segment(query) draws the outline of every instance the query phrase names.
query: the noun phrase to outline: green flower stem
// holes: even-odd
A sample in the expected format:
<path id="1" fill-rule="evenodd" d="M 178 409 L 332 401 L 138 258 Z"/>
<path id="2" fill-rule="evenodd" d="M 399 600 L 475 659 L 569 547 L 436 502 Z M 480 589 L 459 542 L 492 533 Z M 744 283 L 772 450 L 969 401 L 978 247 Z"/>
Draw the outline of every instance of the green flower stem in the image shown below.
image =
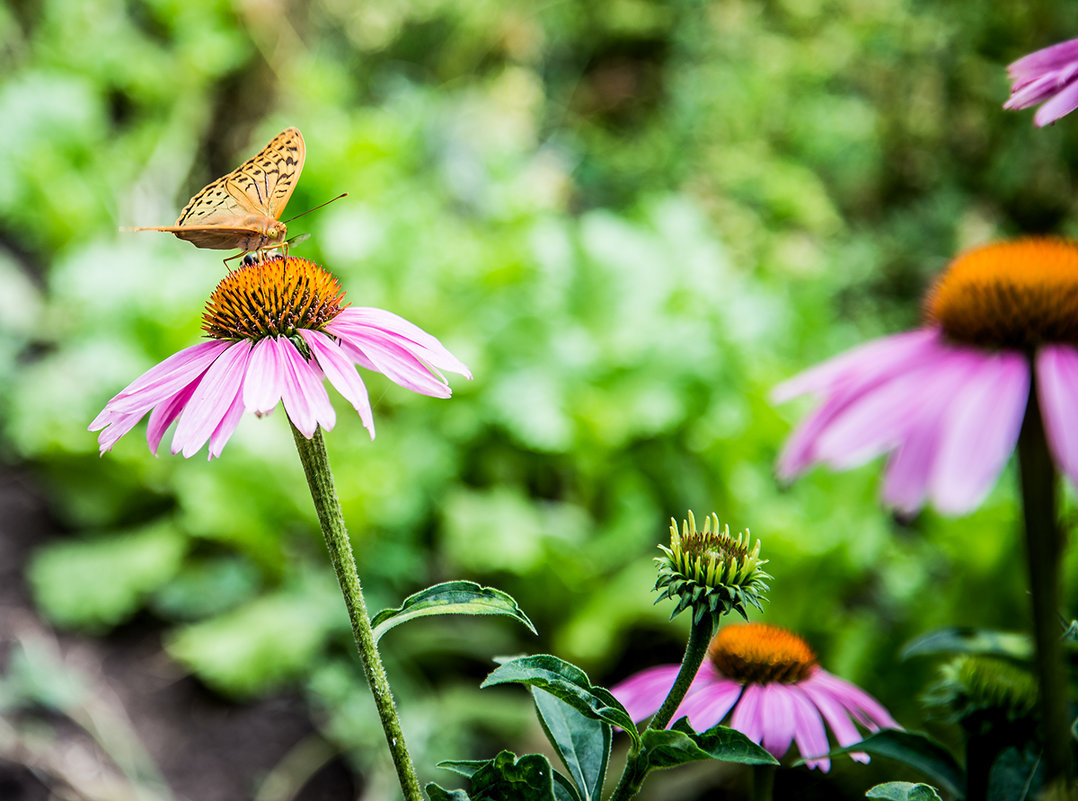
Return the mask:
<path id="1" fill-rule="evenodd" d="M 754 765 L 752 771 L 752 801 L 772 801 L 776 769 L 776 765 Z"/>
<path id="2" fill-rule="evenodd" d="M 718 618 L 705 613 L 700 621 L 695 621 L 695 609 L 694 618 L 680 670 L 668 695 L 659 710 L 648 725 L 650 729 L 665 729 L 670 723 L 675 713 L 683 700 L 707 653 L 707 649 L 717 629 Z"/>
<path id="3" fill-rule="evenodd" d="M 1031 385 L 1029 403 L 1019 438 L 1018 451 L 1029 580 L 1032 602 L 1034 636 L 1040 693 L 1039 698 L 1045 742 L 1045 764 L 1048 784 L 1063 781 L 1069 785 L 1076 779 L 1067 711 L 1067 696 L 1059 619 L 1062 596 L 1062 569 L 1065 539 L 1057 517 L 1057 476 L 1048 449 L 1034 381 Z"/>
<path id="4" fill-rule="evenodd" d="M 666 728 L 683 700 L 706 655 L 708 646 L 718 627 L 718 616 L 704 614 L 701 620 L 692 624 L 684 656 L 676 679 L 667 697 L 647 728 L 659 730 Z M 649 769 L 643 756 L 634 745 L 627 758 L 626 765 L 618 784 L 608 801 L 625 801 L 634 797 L 643 784 Z"/>
<path id="5" fill-rule="evenodd" d="M 385 670 L 374 638 L 341 508 L 335 490 L 321 429 L 317 429 L 313 437 L 308 439 L 292 425 L 293 434 L 332 562 L 340 585 L 351 622 L 355 641 L 378 711 L 404 796 L 409 801 L 423 801 L 414 765 L 409 755 Z"/>

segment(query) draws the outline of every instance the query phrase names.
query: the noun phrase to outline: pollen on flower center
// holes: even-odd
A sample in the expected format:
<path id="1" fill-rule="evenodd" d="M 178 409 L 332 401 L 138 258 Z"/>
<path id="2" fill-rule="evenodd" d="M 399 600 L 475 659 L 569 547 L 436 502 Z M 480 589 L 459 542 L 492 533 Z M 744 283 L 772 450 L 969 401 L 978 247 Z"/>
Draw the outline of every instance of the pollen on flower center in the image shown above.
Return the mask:
<path id="1" fill-rule="evenodd" d="M 347 305 L 343 303 L 344 293 L 334 276 L 309 260 L 292 257 L 277 257 L 264 261 L 244 266 L 228 274 L 217 286 L 208 300 L 203 318 L 203 329 L 209 336 L 220 339 L 259 339 L 271 336 L 293 336 L 297 329 L 319 329 L 339 314 Z"/>
<path id="2" fill-rule="evenodd" d="M 729 678 L 745 683 L 796 683 L 809 677 L 816 667 L 816 655 L 803 639 L 780 627 L 759 623 L 729 625 L 721 628 L 709 645 L 708 656 L 719 672 Z"/>
<path id="3" fill-rule="evenodd" d="M 1032 238 L 992 244 L 964 253 L 952 262 L 929 293 L 926 302 L 926 316 L 930 322 L 938 323 L 949 337 L 956 341 L 990 347 L 1034 348 L 1043 343 L 1062 342 L 1078 343 L 1078 244 L 1063 239 Z"/>

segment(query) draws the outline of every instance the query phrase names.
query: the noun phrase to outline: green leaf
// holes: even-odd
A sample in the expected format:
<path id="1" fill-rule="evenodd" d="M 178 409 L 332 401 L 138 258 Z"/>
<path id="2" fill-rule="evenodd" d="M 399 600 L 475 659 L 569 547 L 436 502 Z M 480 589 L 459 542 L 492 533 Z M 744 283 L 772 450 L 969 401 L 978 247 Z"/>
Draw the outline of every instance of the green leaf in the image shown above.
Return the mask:
<path id="1" fill-rule="evenodd" d="M 1023 748 L 1020 752 L 1017 748 L 1011 747 L 1004 750 L 992 765 L 989 773 L 987 797 L 988 801 L 1026 801 L 1039 797 L 1044 782 L 1044 767 L 1039 753 L 1032 747 Z"/>
<path id="2" fill-rule="evenodd" d="M 381 610 L 371 620 L 376 642 L 389 630 L 413 619 L 436 615 L 460 614 L 467 615 L 501 615 L 514 618 L 535 634 L 535 629 L 530 620 L 511 596 L 495 588 L 482 586 L 474 582 L 459 580 L 440 583 L 409 596 L 398 608 Z"/>
<path id="3" fill-rule="evenodd" d="M 942 654 L 974 654 L 999 656 L 1021 661 L 1032 658 L 1032 646 L 1028 637 L 1023 634 L 965 627 L 950 627 L 929 632 L 914 639 L 907 643 L 902 650 L 901 656 L 904 660 L 909 657 Z"/>
<path id="4" fill-rule="evenodd" d="M 778 761 L 767 751 L 740 732 L 728 727 L 717 725 L 702 733 L 693 732 L 686 717 L 682 717 L 668 730 L 647 729 L 642 736 L 643 748 L 647 754 L 649 766 L 656 769 L 672 768 L 689 762 L 709 759 L 755 765 L 777 765 Z"/>
<path id="5" fill-rule="evenodd" d="M 461 775 L 467 778 L 471 778 L 479 769 L 493 762 L 489 760 L 445 760 L 437 763 L 437 767 L 452 771 Z"/>
<path id="6" fill-rule="evenodd" d="M 478 801 L 491 801 L 495 799 L 547 799 L 548 785 L 554 801 L 581 801 L 570 781 L 551 767 L 548 760 L 540 755 L 527 755 L 518 759 L 511 752 L 503 751 L 495 759 L 481 760 L 447 760 L 437 763 L 438 767 L 450 770 L 471 779 L 473 783 L 471 797 Z M 461 795 L 454 795 L 435 784 L 426 786 L 431 800 L 470 801 L 469 796 L 461 790 L 453 791 Z M 537 790 L 540 795 L 528 795 L 531 790 Z"/>
<path id="7" fill-rule="evenodd" d="M 589 801 L 600 797 L 612 743 L 612 727 L 606 723 L 583 714 L 573 707 L 550 693 L 536 687 L 531 688 L 540 722 L 549 740 L 563 762 L 578 790 L 577 796 L 582 801 Z"/>
<path id="8" fill-rule="evenodd" d="M 633 722 L 625 709 L 607 689 L 592 686 L 585 672 L 571 664 L 551 655 L 534 655 L 515 659 L 496 668 L 482 683 L 483 688 L 508 683 L 521 683 L 547 691 L 588 717 L 606 722 L 626 730 L 635 742 L 639 742 L 639 735 Z"/>
<path id="9" fill-rule="evenodd" d="M 874 786 L 867 791 L 865 795 L 869 798 L 887 799 L 891 801 L 942 801 L 941 797 L 933 786 L 921 783 L 899 782 L 889 782 Z"/>
<path id="10" fill-rule="evenodd" d="M 831 751 L 831 756 L 853 752 L 864 752 L 874 756 L 881 756 L 894 759 L 912 767 L 923 773 L 948 792 L 958 797 L 963 797 L 965 784 L 964 773 L 950 753 L 938 742 L 924 733 L 894 729 L 887 729 L 872 734 L 860 742 Z"/>
<path id="11" fill-rule="evenodd" d="M 459 789 L 450 791 L 443 788 L 438 784 L 431 782 L 426 785 L 425 788 L 429 801 L 472 801 L 467 792 Z"/>

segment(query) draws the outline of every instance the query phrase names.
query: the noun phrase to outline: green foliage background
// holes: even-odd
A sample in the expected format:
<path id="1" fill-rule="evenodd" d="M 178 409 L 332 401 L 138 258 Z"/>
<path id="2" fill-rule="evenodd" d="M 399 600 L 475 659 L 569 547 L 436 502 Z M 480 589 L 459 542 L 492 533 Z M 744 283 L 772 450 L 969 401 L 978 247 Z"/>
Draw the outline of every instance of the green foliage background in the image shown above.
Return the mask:
<path id="1" fill-rule="evenodd" d="M 973 516 L 893 522 L 876 502 L 879 464 L 835 476 L 818 470 L 785 490 L 771 476 L 777 450 L 807 406 L 771 407 L 767 392 L 784 377 L 867 339 L 916 324 L 922 290 L 957 251 L 983 241 L 1037 231 L 1077 235 L 1072 180 L 1078 154 L 1074 120 L 1036 131 L 1028 114 L 1003 113 L 1008 61 L 1078 32 L 1078 7 L 1046 0 L 1018 4 L 859 0 L 520 2 L 399 0 L 395 3 L 43 0 L 0 7 L 0 361 L 0 458 L 42 486 L 62 536 L 39 549 L 27 574 L 39 606 L 58 625 L 103 633 L 141 614 L 161 622 L 167 652 L 216 690 L 243 698 L 298 684 L 309 696 L 313 719 L 367 771 L 378 740 L 298 462 L 282 414 L 244 419 L 219 461 L 148 455 L 140 425 L 102 459 L 86 426 L 110 397 L 148 367 L 199 339 L 201 306 L 223 271 L 219 257 L 164 235 L 117 233 L 118 226 L 168 224 L 193 192 L 247 157 L 288 124 L 303 130 L 309 158 L 288 211 L 293 215 L 346 190 L 350 196 L 289 226 L 314 236 L 295 250 L 338 273 L 352 303 L 389 308 L 432 332 L 473 369 L 473 382 L 453 377 L 453 400 L 432 401 L 367 374 L 379 433 L 373 444 L 344 404 L 327 444 L 373 610 L 438 580 L 466 577 L 511 592 L 538 626 L 538 639 L 502 620 L 426 621 L 393 632 L 383 642 L 424 777 L 437 759 L 489 756 L 506 740 L 534 737 L 527 697 L 517 691 L 476 689 L 494 654 L 552 651 L 609 685 L 643 666 L 678 660 L 683 629 L 652 603 L 654 547 L 689 507 L 761 536 L 775 582 L 765 619 L 804 633 L 829 669 L 868 688 L 909 727 L 922 727 L 916 699 L 932 665 L 898 660 L 902 642 L 946 623 L 1021 629 L 1027 614 L 1011 474 Z M 889 768 L 836 765 L 832 791 L 857 797 Z"/>

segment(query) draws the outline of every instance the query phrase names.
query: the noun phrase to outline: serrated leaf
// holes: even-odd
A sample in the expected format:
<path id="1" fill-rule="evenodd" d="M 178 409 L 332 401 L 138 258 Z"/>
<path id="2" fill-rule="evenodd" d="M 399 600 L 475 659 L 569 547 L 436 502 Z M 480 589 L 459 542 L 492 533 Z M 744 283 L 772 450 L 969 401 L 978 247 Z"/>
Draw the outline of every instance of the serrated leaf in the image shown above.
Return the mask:
<path id="1" fill-rule="evenodd" d="M 536 634 L 533 624 L 511 596 L 495 588 L 482 586 L 474 582 L 459 580 L 444 582 L 422 590 L 406 598 L 399 608 L 382 610 L 370 620 L 376 641 L 389 630 L 410 620 L 437 615 L 501 615 L 513 618 Z"/>
<path id="2" fill-rule="evenodd" d="M 867 798 L 886 799 L 890 801 L 942 801 L 941 797 L 933 786 L 921 783 L 899 782 L 889 782 L 871 787 L 865 794 Z"/>
<path id="3" fill-rule="evenodd" d="M 540 722 L 549 740 L 563 762 L 577 788 L 579 801 L 589 801 L 600 797 L 612 743 L 612 729 L 609 724 L 583 714 L 570 705 L 542 689 L 532 686 L 532 692 Z"/>
<path id="4" fill-rule="evenodd" d="M 625 709 L 607 689 L 593 686 L 583 670 L 565 661 L 550 655 L 535 655 L 515 659 L 500 666 L 490 673 L 482 684 L 483 688 L 508 683 L 521 683 L 544 690 L 565 702 L 586 716 L 612 724 L 626 730 L 635 741 L 639 742 L 639 735 L 633 722 Z"/>
<path id="5" fill-rule="evenodd" d="M 828 756 L 832 756 L 853 752 L 864 752 L 874 756 L 882 756 L 897 760 L 916 769 L 927 776 L 949 793 L 961 798 L 964 793 L 964 774 L 952 755 L 938 742 L 925 733 L 893 729 L 888 729 L 873 733 L 860 742 L 834 750 Z"/>
<path id="6" fill-rule="evenodd" d="M 943 654 L 974 654 L 999 656 L 1021 661 L 1032 658 L 1032 646 L 1028 636 L 1023 634 L 965 627 L 949 627 L 932 631 L 913 639 L 904 646 L 901 653 L 903 659 L 915 656 Z"/>
<path id="7" fill-rule="evenodd" d="M 709 759 L 755 765 L 777 765 L 778 761 L 768 752 L 739 731 L 719 725 L 699 734 L 693 731 L 686 718 L 682 717 L 668 730 L 647 729 L 642 736 L 643 748 L 647 755 L 649 765 L 656 769 L 666 769 L 690 762 Z"/>

